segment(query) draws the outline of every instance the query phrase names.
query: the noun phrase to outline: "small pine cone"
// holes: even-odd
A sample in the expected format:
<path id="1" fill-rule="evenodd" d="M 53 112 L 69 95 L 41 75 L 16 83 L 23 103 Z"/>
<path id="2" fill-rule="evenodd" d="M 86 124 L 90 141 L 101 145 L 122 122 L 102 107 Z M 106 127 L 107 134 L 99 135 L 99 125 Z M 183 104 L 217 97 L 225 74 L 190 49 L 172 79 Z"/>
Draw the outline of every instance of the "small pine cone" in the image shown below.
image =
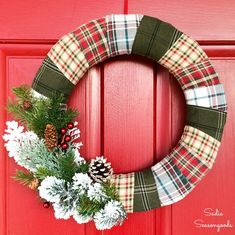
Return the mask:
<path id="1" fill-rule="evenodd" d="M 36 178 L 34 178 L 30 183 L 28 186 L 30 189 L 34 190 L 38 188 L 39 184 L 39 180 Z"/>
<path id="2" fill-rule="evenodd" d="M 32 108 L 32 104 L 31 101 L 27 100 L 24 100 L 23 103 L 23 108 L 26 110 L 28 110 Z"/>
<path id="3" fill-rule="evenodd" d="M 47 124 L 45 130 L 44 134 L 45 140 L 45 144 L 48 150 L 51 151 L 58 145 L 58 140 L 57 131 L 55 127 L 51 124 Z"/>
<path id="4" fill-rule="evenodd" d="M 106 163 L 107 159 L 102 156 L 103 157 L 96 157 L 96 159 L 92 159 L 90 164 L 89 167 L 89 174 L 93 179 L 95 181 L 100 183 L 105 182 L 107 182 L 110 178 L 113 173 L 113 170 L 111 166 L 111 163 Z"/>

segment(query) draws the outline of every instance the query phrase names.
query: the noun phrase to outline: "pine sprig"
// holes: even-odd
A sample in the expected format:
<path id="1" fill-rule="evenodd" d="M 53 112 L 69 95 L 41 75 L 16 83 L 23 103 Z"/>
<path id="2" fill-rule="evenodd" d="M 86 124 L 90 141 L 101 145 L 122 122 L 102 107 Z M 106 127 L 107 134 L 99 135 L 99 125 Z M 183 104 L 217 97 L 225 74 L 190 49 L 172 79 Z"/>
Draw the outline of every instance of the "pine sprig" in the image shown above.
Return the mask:
<path id="1" fill-rule="evenodd" d="M 54 176 L 52 171 L 51 171 L 48 169 L 44 167 L 39 167 L 35 173 L 35 175 L 39 180 L 43 180 L 44 179 L 48 176 Z"/>
<path id="2" fill-rule="evenodd" d="M 106 182 L 101 185 L 103 185 L 105 194 L 112 199 L 115 200 L 119 201 L 119 199 L 116 189 L 115 185 L 109 181 Z"/>
<path id="3" fill-rule="evenodd" d="M 16 172 L 15 176 L 11 177 L 15 180 L 26 186 L 29 186 L 33 181 L 34 179 L 35 181 L 35 177 L 33 173 L 31 172 L 27 172 L 20 170 L 16 170 Z"/>
<path id="4" fill-rule="evenodd" d="M 15 101 L 9 100 L 7 108 L 9 112 L 13 114 L 22 124 L 27 125 L 28 129 L 36 133 L 40 138 L 44 138 L 44 131 L 47 124 L 51 124 L 55 126 L 58 133 L 62 127 L 65 127 L 68 122 L 72 122 L 78 114 L 76 110 L 69 108 L 66 110 L 62 110 L 61 105 L 63 103 L 64 99 L 63 95 L 54 95 L 51 99 L 37 98 L 33 98 L 31 88 L 24 85 L 19 87 L 13 88 L 13 92 L 16 96 Z M 24 109 L 23 104 L 25 100 L 29 101 L 32 107 L 29 109 Z"/>
<path id="5" fill-rule="evenodd" d="M 30 88 L 28 85 L 22 85 L 18 87 L 14 87 L 13 90 L 13 92 L 16 96 L 18 101 L 25 100 L 32 100 L 32 96 Z"/>
<path id="6" fill-rule="evenodd" d="M 83 163 L 81 163 L 78 167 L 78 172 L 83 173 L 88 173 L 89 169 L 89 164 L 85 162 Z"/>
<path id="7" fill-rule="evenodd" d="M 79 169 L 74 160 L 74 156 L 71 152 L 70 154 L 67 154 L 58 158 L 58 165 L 59 169 L 58 173 L 61 179 L 63 179 L 69 182 L 71 182 L 74 175 L 79 172 Z"/>
<path id="8" fill-rule="evenodd" d="M 80 214 L 85 216 L 86 215 L 92 216 L 93 215 L 97 212 L 101 210 L 104 207 L 105 203 L 106 202 L 102 202 L 95 200 L 91 200 L 86 196 L 82 196 L 79 201 L 79 207 L 77 209 Z"/>

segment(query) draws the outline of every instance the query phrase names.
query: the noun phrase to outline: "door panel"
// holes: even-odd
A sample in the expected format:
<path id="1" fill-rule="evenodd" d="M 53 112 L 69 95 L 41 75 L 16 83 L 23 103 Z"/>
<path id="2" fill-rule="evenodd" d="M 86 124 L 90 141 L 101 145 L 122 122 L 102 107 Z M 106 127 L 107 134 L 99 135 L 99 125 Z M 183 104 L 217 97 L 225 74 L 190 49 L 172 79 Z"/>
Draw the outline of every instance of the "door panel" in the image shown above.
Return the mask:
<path id="1" fill-rule="evenodd" d="M 12 0 L 1 2 L 0 15 L 1 30 L 0 35 L 0 80 L 1 90 L 0 95 L 1 135 L 5 127 L 5 122 L 9 117 L 4 109 L 12 87 L 25 83 L 30 84 L 43 59 L 50 48 L 63 34 L 89 20 L 111 13 L 142 13 L 154 16 L 170 22 L 189 35 L 201 42 L 216 68 L 225 87 L 229 106 L 227 123 L 224 133 L 222 143 L 215 166 L 205 179 L 183 200 L 173 205 L 147 212 L 130 214 L 124 224 L 109 231 L 101 232 L 96 230 L 93 223 L 85 225 L 77 225 L 72 219 L 67 221 L 58 220 L 54 218 L 52 209 L 43 209 L 42 204 L 35 193 L 20 185 L 10 178 L 14 173 L 16 166 L 12 159 L 8 158 L 3 146 L 3 142 L 0 137 L 0 151 L 3 153 L 0 158 L 0 235 L 21 235 L 42 234 L 59 235 L 70 234 L 93 235 L 97 234 L 120 235 L 140 234 L 145 235 L 212 235 L 216 233 L 216 228 L 196 228 L 194 221 L 201 219 L 206 223 L 218 224 L 225 223 L 228 219 L 233 225 L 235 221 L 234 180 L 235 176 L 234 143 L 235 136 L 234 125 L 234 112 L 235 88 L 231 85 L 234 81 L 235 54 L 234 31 L 235 21 L 232 20 L 234 2 L 221 3 L 210 0 L 203 4 L 199 4 L 194 1 L 173 1 L 169 2 L 141 0 L 137 1 L 129 0 L 112 2 L 105 0 L 98 1 L 90 0 L 85 2 L 73 0 L 68 5 L 66 1 L 31 1 L 21 2 Z M 182 92 L 176 81 L 164 68 L 150 60 L 137 56 L 122 56 L 109 60 L 90 69 L 73 92 L 68 105 L 78 108 L 80 112 L 78 119 L 81 132 L 81 139 L 83 143 L 82 154 L 89 159 L 99 155 L 104 155 L 112 162 L 115 172 L 127 172 L 140 170 L 150 166 L 164 157 L 178 141 L 182 133 L 185 120 L 185 100 Z M 205 208 L 218 209 L 224 214 L 221 216 L 206 216 L 204 212 Z M 234 227 L 221 229 L 220 235 L 234 235 L 235 231 Z"/>
<path id="2" fill-rule="evenodd" d="M 136 13 L 143 12 L 144 8 L 144 14 L 159 18 L 168 22 L 169 22 L 179 29 L 193 38 L 200 41 L 209 41 L 210 43 L 214 43 L 214 41 L 222 43 L 229 43 L 233 44 L 235 39 L 235 33 L 234 29 L 235 25 L 234 15 L 235 3 L 233 0 L 219 1 L 213 0 L 201 1 L 193 0 L 189 1 L 185 0 L 173 1 L 167 1 L 137 0 L 139 1 L 132 0 L 128 0 L 128 10 L 132 13 Z"/>

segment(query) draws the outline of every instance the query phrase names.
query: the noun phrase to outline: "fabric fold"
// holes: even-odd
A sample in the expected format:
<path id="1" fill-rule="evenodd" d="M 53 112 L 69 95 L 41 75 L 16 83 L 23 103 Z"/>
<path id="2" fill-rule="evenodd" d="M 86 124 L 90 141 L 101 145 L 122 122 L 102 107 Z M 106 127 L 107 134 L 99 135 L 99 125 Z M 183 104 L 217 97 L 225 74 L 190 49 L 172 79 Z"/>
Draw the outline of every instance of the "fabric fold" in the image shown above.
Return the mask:
<path id="1" fill-rule="evenodd" d="M 139 172 L 135 172 L 135 177 L 134 198 L 134 211 L 145 211 L 160 207 L 161 206 L 157 189 L 152 170 L 150 169 L 146 169 L 146 170 Z"/>
<path id="2" fill-rule="evenodd" d="M 133 44 L 132 53 L 140 55 L 145 56 L 154 60 L 158 61 L 174 43 L 177 39 L 181 36 L 182 32 L 178 31 L 175 27 L 170 24 L 160 20 L 159 19 L 147 16 L 143 16 L 143 17 L 138 28 L 135 39 Z"/>
<path id="3" fill-rule="evenodd" d="M 187 109 L 186 124 L 196 128 L 206 133 L 216 139 L 220 141 L 221 141 L 223 131 L 226 120 L 227 114 L 228 113 L 217 110 L 209 108 L 191 105 L 187 105 Z"/>
<path id="4" fill-rule="evenodd" d="M 32 88 L 39 93 L 49 98 L 51 98 L 56 94 L 63 94 L 65 101 L 67 100 L 74 87 L 74 84 L 69 81 L 53 62 L 50 58 L 46 57 L 43 62 L 38 71 L 34 79 L 32 84 Z"/>
<path id="5" fill-rule="evenodd" d="M 126 15 L 120 14 L 113 14 L 111 15 L 107 15 L 106 17 L 107 29 L 107 35 L 108 43 L 110 51 L 110 55 L 113 56 L 126 54 L 130 54 L 132 50 L 133 43 L 136 36 L 137 29 L 139 26 L 143 15 L 139 14 L 130 14 Z"/>

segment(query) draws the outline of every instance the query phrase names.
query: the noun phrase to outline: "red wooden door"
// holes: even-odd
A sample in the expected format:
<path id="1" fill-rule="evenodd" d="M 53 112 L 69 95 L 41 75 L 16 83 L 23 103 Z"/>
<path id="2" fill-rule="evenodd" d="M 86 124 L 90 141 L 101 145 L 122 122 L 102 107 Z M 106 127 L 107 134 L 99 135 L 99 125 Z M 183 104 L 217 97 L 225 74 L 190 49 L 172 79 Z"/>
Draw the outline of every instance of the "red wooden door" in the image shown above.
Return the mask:
<path id="1" fill-rule="evenodd" d="M 200 42 L 212 60 L 225 86 L 229 106 L 228 117 L 222 143 L 215 166 L 212 171 L 189 196 L 176 204 L 149 212 L 130 214 L 122 226 L 103 232 L 96 231 L 93 224 L 83 225 L 77 225 L 72 219 L 68 221 L 55 220 L 52 209 L 43 209 L 42 204 L 38 199 L 35 193 L 13 181 L 10 176 L 14 174 L 16 166 L 12 160 L 8 158 L 4 149 L 2 139 L 0 139 L 1 154 L 0 159 L 0 235 L 29 235 L 33 234 L 56 235 L 74 234 L 87 235 L 101 234 L 114 235 L 128 235 L 132 234 L 151 235 L 213 235 L 218 233 L 224 235 L 235 235 L 235 143 L 235 104 L 235 86 L 233 85 L 235 72 L 235 2 L 231 0 L 221 1 L 209 0 L 205 2 L 181 0 L 164 1 L 142 0 L 121 0 L 112 2 L 108 0 L 96 0 L 45 1 L 41 0 L 33 1 L 1 0 L 0 5 L 0 111 L 1 119 L 0 126 L 2 135 L 8 117 L 4 108 L 12 87 L 24 83 L 30 84 L 37 70 L 50 47 L 64 34 L 81 24 L 104 15 L 112 13 L 140 13 L 153 16 L 172 23 L 178 28 Z M 108 61 L 91 69 L 79 83 L 70 100 L 70 104 L 77 107 L 80 112 L 79 122 L 82 133 L 81 138 L 84 144 L 82 151 L 83 155 L 90 158 L 103 154 L 110 159 L 116 172 L 125 172 L 142 169 L 149 166 L 163 158 L 180 138 L 183 129 L 185 112 L 185 102 L 183 94 L 174 78 L 163 68 L 149 60 L 133 56 L 122 56 Z M 232 226 L 219 229 L 215 226 L 227 223 Z M 202 224 L 212 224 L 211 227 L 203 227 Z"/>

